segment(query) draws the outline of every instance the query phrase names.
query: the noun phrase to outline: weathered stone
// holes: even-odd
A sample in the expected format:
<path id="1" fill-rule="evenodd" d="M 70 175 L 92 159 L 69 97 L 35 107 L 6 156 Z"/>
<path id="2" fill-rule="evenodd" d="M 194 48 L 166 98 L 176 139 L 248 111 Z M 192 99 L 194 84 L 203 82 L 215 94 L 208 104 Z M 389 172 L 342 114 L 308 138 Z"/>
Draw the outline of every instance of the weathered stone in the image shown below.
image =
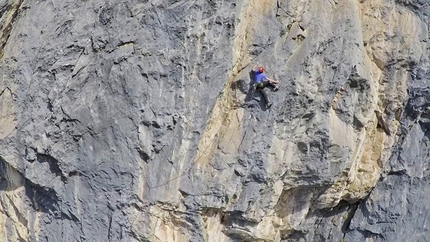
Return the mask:
<path id="1" fill-rule="evenodd" d="M 178 0 L 124 1 L 103 0 L 85 1 L 64 0 L 42 1 L 0 0 L 0 225 L 0 237 L 10 241 L 361 241 L 426 240 L 429 234 L 425 227 L 427 206 L 427 148 L 429 121 L 429 2 L 424 0 L 403 1 L 391 0 L 354 1 L 350 0 L 281 1 L 267 0 L 216 1 L 207 0 L 187 1 Z M 274 105 L 268 110 L 260 93 L 252 93 L 252 66 L 264 65 L 268 76 L 278 79 L 280 90 L 266 89 Z"/>

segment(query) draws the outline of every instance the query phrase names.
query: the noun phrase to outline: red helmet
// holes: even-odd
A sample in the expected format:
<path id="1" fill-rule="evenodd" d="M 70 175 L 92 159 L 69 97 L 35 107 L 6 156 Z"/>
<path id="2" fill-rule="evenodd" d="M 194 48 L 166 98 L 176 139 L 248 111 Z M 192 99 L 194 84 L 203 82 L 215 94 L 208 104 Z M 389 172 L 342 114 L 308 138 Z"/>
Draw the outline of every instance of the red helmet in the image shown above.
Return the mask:
<path id="1" fill-rule="evenodd" d="M 264 72 L 264 68 L 263 67 L 259 67 L 258 70 L 259 73 L 263 73 Z"/>

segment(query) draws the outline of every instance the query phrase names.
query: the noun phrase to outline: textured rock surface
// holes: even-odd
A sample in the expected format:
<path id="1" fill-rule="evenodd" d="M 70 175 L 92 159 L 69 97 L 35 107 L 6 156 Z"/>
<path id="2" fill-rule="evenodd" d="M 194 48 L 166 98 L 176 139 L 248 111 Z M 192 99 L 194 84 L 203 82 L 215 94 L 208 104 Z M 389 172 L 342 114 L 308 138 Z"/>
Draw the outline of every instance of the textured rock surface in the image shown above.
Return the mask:
<path id="1" fill-rule="evenodd" d="M 425 0 L 302 0 L 280 1 L 269 0 L 215 1 L 132 0 L 128 1 L 100 0 L 89 1 L 69 0 L 38 1 L 22 0 L 0 0 L 0 237 L 10 241 L 385 241 L 405 240 L 425 241 L 430 235 L 426 226 L 428 210 L 429 164 L 430 90 L 429 31 L 430 3 Z M 276 75 L 280 82 L 280 90 L 269 94 L 275 105 L 267 110 L 259 95 L 249 96 L 250 70 L 255 63 L 264 64 L 270 76 Z"/>

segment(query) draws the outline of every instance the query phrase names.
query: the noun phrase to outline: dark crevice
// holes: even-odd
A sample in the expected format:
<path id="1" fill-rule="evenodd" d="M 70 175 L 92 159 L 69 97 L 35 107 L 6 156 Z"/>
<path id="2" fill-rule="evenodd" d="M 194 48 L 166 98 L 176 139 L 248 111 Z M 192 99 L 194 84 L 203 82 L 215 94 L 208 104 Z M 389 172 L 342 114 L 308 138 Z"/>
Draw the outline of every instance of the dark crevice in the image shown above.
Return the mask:
<path id="1" fill-rule="evenodd" d="M 307 121 L 308 121 L 313 118 L 316 114 L 317 113 L 310 111 L 312 112 L 307 113 L 302 116 L 302 119 L 306 120 Z"/>
<path id="2" fill-rule="evenodd" d="M 240 172 L 235 169 L 234 172 L 235 175 L 239 177 L 243 177 L 244 175 L 244 174 Z"/>
<path id="3" fill-rule="evenodd" d="M 379 128 L 383 130 L 386 134 L 386 135 L 391 136 L 391 133 L 389 129 L 387 124 L 382 116 L 382 114 L 378 111 L 375 110 L 375 114 L 377 118 L 378 122 L 377 124 L 377 128 Z"/>
<path id="4" fill-rule="evenodd" d="M 82 174 L 78 171 L 72 171 L 70 172 L 69 172 L 68 176 L 70 177 L 79 176 Z"/>
<path id="5" fill-rule="evenodd" d="M 72 213 L 71 212 L 67 213 L 62 212 L 61 215 L 62 215 L 62 219 L 64 219 L 64 218 L 68 220 L 72 221 L 76 223 L 79 223 L 80 221 L 80 219 Z"/>
<path id="6" fill-rule="evenodd" d="M 51 112 L 53 112 L 53 108 L 52 101 L 49 99 L 48 98 L 47 105 L 47 109 Z"/>
<path id="7" fill-rule="evenodd" d="M 364 126 L 364 125 L 355 115 L 353 118 L 353 124 L 352 122 L 353 127 L 359 130 L 361 130 Z"/>
<path id="8" fill-rule="evenodd" d="M 67 117 L 65 118 L 64 118 L 60 121 L 63 122 L 68 122 L 81 123 L 78 119 L 74 119 L 69 116 L 71 115 L 68 115 L 64 110 L 62 106 L 61 109 L 62 113 Z"/>
<path id="9" fill-rule="evenodd" d="M 355 214 L 358 209 L 359 205 L 361 201 L 355 203 L 351 205 L 350 204 L 350 209 L 347 214 L 347 216 L 342 226 L 341 230 L 344 235 L 349 231 L 350 231 L 349 227 L 350 227 L 351 222 Z"/>
<path id="10" fill-rule="evenodd" d="M 192 195 L 180 189 L 178 190 L 183 197 L 187 197 L 191 195 L 192 197 Z"/>
<path id="11" fill-rule="evenodd" d="M 111 233 L 112 226 L 112 222 L 113 218 L 112 217 L 114 216 L 110 216 L 109 218 L 108 233 L 108 241 L 111 241 L 111 235 L 112 231 Z"/>
<path id="12" fill-rule="evenodd" d="M 55 174 L 57 176 L 62 176 L 62 172 L 59 165 L 59 161 L 53 157 L 49 155 L 45 154 L 39 154 L 41 153 L 37 154 L 37 161 L 41 163 L 48 163 L 51 173 Z"/>
<path id="13" fill-rule="evenodd" d="M 140 157 L 144 162 L 148 163 L 149 159 L 150 161 L 150 156 L 145 152 L 139 149 L 138 148 L 138 152 L 140 156 Z"/>
<path id="14" fill-rule="evenodd" d="M 407 173 L 406 169 L 403 169 L 394 171 L 393 170 L 389 172 L 388 173 L 387 175 L 401 176 L 407 174 Z"/>

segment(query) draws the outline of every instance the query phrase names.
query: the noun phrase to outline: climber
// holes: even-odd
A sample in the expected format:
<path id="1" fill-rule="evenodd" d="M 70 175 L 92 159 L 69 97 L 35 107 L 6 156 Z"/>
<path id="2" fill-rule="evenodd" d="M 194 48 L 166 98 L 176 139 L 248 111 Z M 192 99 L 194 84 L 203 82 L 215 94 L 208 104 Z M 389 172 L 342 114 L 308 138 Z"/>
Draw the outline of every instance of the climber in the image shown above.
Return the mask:
<path id="1" fill-rule="evenodd" d="M 264 73 L 264 68 L 260 66 L 260 67 L 257 68 L 258 64 L 253 67 L 253 77 L 254 81 L 253 86 L 253 91 L 258 91 L 262 94 L 268 108 L 272 107 L 272 103 L 269 99 L 266 92 L 265 92 L 264 88 L 269 85 L 273 87 L 274 88 L 273 90 L 275 91 L 279 89 L 275 84 L 278 84 L 278 81 L 273 79 L 268 78 Z"/>

